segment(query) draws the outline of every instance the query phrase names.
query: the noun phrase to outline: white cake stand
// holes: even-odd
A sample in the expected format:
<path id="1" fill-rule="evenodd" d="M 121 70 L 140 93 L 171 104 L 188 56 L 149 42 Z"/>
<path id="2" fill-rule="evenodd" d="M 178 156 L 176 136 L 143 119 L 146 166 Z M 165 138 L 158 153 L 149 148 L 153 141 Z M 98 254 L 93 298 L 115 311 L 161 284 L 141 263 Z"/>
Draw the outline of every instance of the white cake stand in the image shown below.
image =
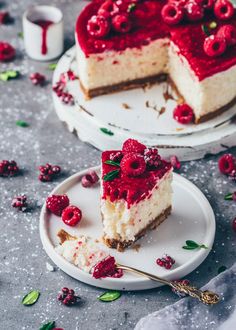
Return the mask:
<path id="1" fill-rule="evenodd" d="M 147 145 L 152 146 L 156 146 L 160 149 L 160 153 L 165 157 L 172 155 L 176 155 L 182 160 L 190 160 L 202 158 L 207 154 L 215 154 L 229 147 L 236 145 L 236 124 L 234 120 L 236 112 L 236 106 L 231 107 L 228 111 L 217 117 L 204 123 L 196 125 L 182 125 L 177 123 L 172 117 L 173 108 L 175 107 L 177 97 L 171 87 L 167 82 L 156 84 L 147 88 L 139 88 L 132 90 L 97 97 L 90 100 L 85 100 L 77 78 L 76 80 L 67 82 L 67 89 L 74 97 L 76 105 L 70 106 L 63 104 L 54 92 L 53 99 L 56 111 L 61 121 L 65 122 L 71 132 L 76 132 L 79 138 L 83 141 L 91 144 L 100 150 L 115 149 L 119 149 L 126 138 L 135 138 Z M 63 55 L 59 61 L 53 77 L 53 85 L 57 82 L 61 73 L 68 71 L 70 69 L 77 74 L 78 70 L 78 66 L 75 59 L 75 46 Z M 168 97 L 171 94 L 173 98 Z"/>

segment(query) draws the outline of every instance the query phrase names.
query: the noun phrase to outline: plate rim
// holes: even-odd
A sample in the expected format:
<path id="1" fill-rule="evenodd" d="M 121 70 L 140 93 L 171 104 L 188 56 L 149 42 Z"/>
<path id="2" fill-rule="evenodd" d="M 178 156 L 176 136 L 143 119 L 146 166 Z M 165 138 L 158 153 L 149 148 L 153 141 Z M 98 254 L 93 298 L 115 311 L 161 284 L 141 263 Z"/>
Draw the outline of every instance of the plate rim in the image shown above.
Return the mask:
<path id="1" fill-rule="evenodd" d="M 44 249 L 50 259 L 63 271 L 74 278 L 90 285 L 109 289 L 113 289 L 118 286 L 120 290 L 142 290 L 154 288 L 162 285 L 147 278 L 136 277 L 124 280 L 121 278 L 116 279 L 112 278 L 103 278 L 96 284 L 93 282 L 98 280 L 93 279 L 91 275 L 85 272 L 69 262 L 56 252 L 53 244 L 48 234 L 47 227 L 45 224 L 47 212 L 46 207 L 46 199 L 41 209 L 40 216 L 40 225 L 39 223 L 40 238 Z M 184 271 L 185 275 L 181 276 L 181 277 L 185 276 L 196 269 L 205 260 L 212 249 L 215 237 L 216 226 L 215 215 L 211 206 L 211 205 L 206 197 L 198 187 L 193 183 L 179 174 L 173 172 L 173 182 L 176 181 L 176 183 L 188 185 L 194 192 L 198 196 L 199 196 L 207 207 L 202 208 L 202 209 L 207 217 L 205 217 L 208 231 L 210 229 L 212 230 L 204 238 L 203 244 L 207 245 L 208 249 L 200 249 L 194 258 L 192 258 L 187 262 L 165 275 L 166 280 L 173 278 L 175 274 Z M 57 185 L 49 194 L 49 195 L 61 193 L 65 190 L 63 187 L 73 186 L 74 181 L 79 178 L 90 170 L 99 171 L 101 167 L 100 165 L 90 168 L 84 169 L 70 176 Z M 129 288 L 132 287 L 137 287 L 137 284 L 140 288 Z M 124 288 L 128 284 L 129 289 Z M 80 276 L 76 276 L 76 272 Z M 178 278 L 179 276 L 174 277 Z"/>

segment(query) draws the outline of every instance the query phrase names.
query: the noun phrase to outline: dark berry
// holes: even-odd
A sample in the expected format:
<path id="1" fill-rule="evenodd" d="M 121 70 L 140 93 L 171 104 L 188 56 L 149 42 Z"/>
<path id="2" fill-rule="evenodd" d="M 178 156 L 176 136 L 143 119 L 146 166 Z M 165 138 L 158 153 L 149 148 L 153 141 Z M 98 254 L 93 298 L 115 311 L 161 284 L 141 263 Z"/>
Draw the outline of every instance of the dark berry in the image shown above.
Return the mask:
<path id="1" fill-rule="evenodd" d="M 0 160 L 0 176 L 2 176 L 4 177 L 17 175 L 19 173 L 19 169 L 16 162 L 14 160 L 10 161 L 6 160 L 2 160 L 1 162 Z"/>
<path id="2" fill-rule="evenodd" d="M 12 22 L 12 18 L 10 16 L 9 12 L 5 11 L 0 11 L 0 25 L 3 24 L 7 24 Z"/>
<path id="3" fill-rule="evenodd" d="M 190 21 L 198 21 L 202 19 L 204 15 L 203 7 L 199 5 L 195 2 L 188 2 L 185 6 L 185 12 L 186 18 Z"/>
<path id="4" fill-rule="evenodd" d="M 74 290 L 66 288 L 63 288 L 59 294 L 57 298 L 61 303 L 67 306 L 70 306 L 75 304 L 79 301 L 79 297 L 75 295 L 75 294 Z"/>
<path id="5" fill-rule="evenodd" d="M 144 159 L 147 165 L 151 167 L 158 167 L 161 163 L 161 158 L 159 154 L 158 153 L 158 149 L 154 148 L 146 148 L 144 152 Z"/>
<path id="6" fill-rule="evenodd" d="M 226 40 L 226 44 L 229 46 L 232 46 L 236 44 L 236 29 L 233 25 L 229 24 L 220 27 L 217 33 L 217 36 Z"/>
<path id="7" fill-rule="evenodd" d="M 132 24 L 130 20 L 128 15 L 126 14 L 117 14 L 119 15 L 114 16 L 112 20 L 112 26 L 115 31 L 121 33 L 126 33 L 130 31 L 132 26 Z"/>
<path id="8" fill-rule="evenodd" d="M 67 287 L 63 287 L 61 291 L 65 294 L 68 294 L 69 293 L 69 289 Z"/>
<path id="9" fill-rule="evenodd" d="M 12 207 L 17 208 L 19 210 L 24 211 L 26 210 L 28 205 L 27 202 L 27 197 L 24 195 L 20 195 L 22 196 L 17 196 L 13 198 L 12 203 Z"/>
<path id="10" fill-rule="evenodd" d="M 69 226 L 74 226 L 78 224 L 81 221 L 82 217 L 82 213 L 80 209 L 78 207 L 70 205 L 65 208 L 62 213 L 62 219 L 65 224 Z"/>
<path id="11" fill-rule="evenodd" d="M 143 154 L 146 148 L 147 147 L 136 140 L 134 139 L 128 139 L 123 143 L 122 152 L 125 153 L 138 153 Z"/>
<path id="12" fill-rule="evenodd" d="M 214 13 L 216 17 L 222 20 L 227 20 L 231 18 L 234 14 L 234 9 L 233 5 L 230 1 L 226 0 L 218 0 L 215 2 L 214 9 Z"/>
<path id="13" fill-rule="evenodd" d="M 131 153 L 127 154 L 125 154 L 120 164 L 121 170 L 123 173 L 129 176 L 139 176 L 145 172 L 146 168 L 146 163 L 143 156 L 139 154 Z"/>
<path id="14" fill-rule="evenodd" d="M 15 50 L 9 43 L 3 42 L 0 41 L 0 61 L 8 61 L 12 60 L 15 56 Z"/>
<path id="15" fill-rule="evenodd" d="M 166 23 L 170 25 L 175 25 L 181 22 L 184 16 L 184 12 L 182 7 L 175 3 L 167 3 L 162 9 L 161 14 L 164 21 Z"/>
<path id="16" fill-rule="evenodd" d="M 45 165 L 44 165 L 39 166 L 39 169 L 40 173 L 38 179 L 43 182 L 49 182 L 56 178 L 59 174 L 60 174 L 61 170 L 60 166 L 56 165 L 52 165 L 48 163 Z"/>
<path id="17" fill-rule="evenodd" d="M 103 16 L 97 16 L 95 15 L 91 17 L 87 24 L 87 30 L 91 36 L 93 36 L 99 38 L 105 37 L 109 33 L 110 29 L 110 23 L 108 19 L 107 19 Z"/>
<path id="18" fill-rule="evenodd" d="M 232 222 L 232 227 L 235 232 L 236 232 L 236 218 L 234 218 L 234 220 Z"/>
<path id="19" fill-rule="evenodd" d="M 90 187 L 97 183 L 99 180 L 99 178 L 96 172 L 94 171 L 89 171 L 87 174 L 82 177 L 81 182 L 82 186 L 86 188 Z"/>
<path id="20" fill-rule="evenodd" d="M 67 92 L 63 92 L 60 97 L 63 103 L 67 104 L 68 105 L 74 105 L 74 97 L 72 96 L 73 95 Z"/>
<path id="21" fill-rule="evenodd" d="M 44 75 L 41 74 L 37 72 L 36 73 L 32 73 L 29 77 L 31 81 L 34 85 L 38 85 L 42 86 L 44 85 L 46 80 Z"/>
<path id="22" fill-rule="evenodd" d="M 177 156 L 174 155 L 170 157 L 170 162 L 174 169 L 180 170 L 179 169 L 181 168 L 181 164 L 177 157 Z"/>
<path id="23" fill-rule="evenodd" d="M 221 173 L 226 174 L 230 174 L 236 167 L 235 163 L 235 159 L 233 155 L 231 154 L 225 154 L 219 158 L 218 162 L 218 166 Z"/>
<path id="24" fill-rule="evenodd" d="M 158 266 L 163 267 L 167 269 L 171 269 L 175 262 L 175 260 L 171 257 L 169 255 L 165 255 L 161 258 L 158 258 L 156 261 L 157 265 L 160 265 Z"/>
<path id="25" fill-rule="evenodd" d="M 46 205 L 47 209 L 53 213 L 54 214 L 59 216 L 61 215 L 63 210 L 69 205 L 69 198 L 66 196 L 68 195 L 51 195 L 53 196 L 49 196 L 46 201 Z"/>
<path id="26" fill-rule="evenodd" d="M 189 105 L 185 104 L 181 104 L 176 106 L 173 112 L 173 118 L 178 122 L 182 124 L 187 124 L 192 122 L 194 118 L 194 114 L 192 109 Z"/>

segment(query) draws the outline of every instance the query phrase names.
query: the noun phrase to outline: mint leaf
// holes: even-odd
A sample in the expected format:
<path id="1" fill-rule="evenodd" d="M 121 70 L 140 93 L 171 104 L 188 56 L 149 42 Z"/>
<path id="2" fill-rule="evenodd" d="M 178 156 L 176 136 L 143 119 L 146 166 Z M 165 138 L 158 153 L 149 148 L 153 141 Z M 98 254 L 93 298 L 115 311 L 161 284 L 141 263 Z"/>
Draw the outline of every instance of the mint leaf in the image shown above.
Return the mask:
<path id="1" fill-rule="evenodd" d="M 19 32 L 18 31 L 17 36 L 22 39 L 24 38 L 24 36 L 23 32 Z"/>
<path id="2" fill-rule="evenodd" d="M 210 36 L 211 34 L 207 25 L 206 24 L 202 24 L 201 28 L 202 26 L 202 30 L 206 36 Z"/>
<path id="3" fill-rule="evenodd" d="M 218 275 L 219 274 L 223 272 L 227 269 L 227 267 L 223 265 L 224 266 L 221 266 L 219 267 L 217 273 L 218 271 Z"/>
<path id="4" fill-rule="evenodd" d="M 108 129 L 106 128 L 100 128 L 101 131 L 106 134 L 111 136 L 115 134 L 114 133 Z"/>
<path id="5" fill-rule="evenodd" d="M 9 80 L 9 79 L 13 79 L 18 77 L 19 76 L 19 72 L 14 70 L 9 70 L 7 71 L 1 72 L 0 75 L 0 80 L 4 81 L 5 82 Z"/>
<path id="6" fill-rule="evenodd" d="M 199 244 L 194 241 L 190 240 L 187 240 L 186 243 L 186 245 L 190 247 L 197 248 L 199 247 Z"/>
<path id="7" fill-rule="evenodd" d="M 128 12 L 133 12 L 135 10 L 136 6 L 133 2 L 132 4 L 129 5 L 127 11 Z"/>
<path id="8" fill-rule="evenodd" d="M 105 164 L 111 165 L 114 166 L 120 166 L 120 163 L 116 162 L 112 160 L 108 160 L 104 162 L 106 163 Z"/>
<path id="9" fill-rule="evenodd" d="M 185 243 L 187 244 L 184 246 L 182 246 L 182 248 L 188 250 L 192 250 L 196 249 L 201 248 L 207 249 L 209 247 L 207 247 L 203 244 L 199 244 L 192 240 L 187 240 Z"/>
<path id="10" fill-rule="evenodd" d="M 34 291 L 30 291 L 22 300 L 22 304 L 26 306 L 30 306 L 36 303 L 40 295 L 40 292 L 36 290 L 32 290 Z"/>
<path id="11" fill-rule="evenodd" d="M 51 321 L 53 322 L 50 322 L 41 326 L 39 330 L 52 330 L 55 326 L 55 321 Z"/>
<path id="12" fill-rule="evenodd" d="M 16 125 L 22 127 L 27 127 L 30 125 L 26 122 L 21 120 L 17 120 L 19 121 L 16 121 Z"/>
<path id="13" fill-rule="evenodd" d="M 224 200 L 233 200 L 233 194 L 231 193 L 229 193 L 224 196 Z"/>
<path id="14" fill-rule="evenodd" d="M 105 175 L 104 175 L 103 179 L 105 182 L 110 181 L 111 181 L 116 178 L 119 174 L 119 170 L 116 170 L 112 171 L 108 173 Z"/>
<path id="15" fill-rule="evenodd" d="M 105 302 L 111 302 L 119 298 L 120 298 L 121 294 L 119 291 L 109 291 L 105 293 L 98 297 L 99 300 Z"/>
<path id="16" fill-rule="evenodd" d="M 48 69 L 53 71 L 54 70 L 56 69 L 57 65 L 57 63 L 52 63 L 48 65 Z"/>

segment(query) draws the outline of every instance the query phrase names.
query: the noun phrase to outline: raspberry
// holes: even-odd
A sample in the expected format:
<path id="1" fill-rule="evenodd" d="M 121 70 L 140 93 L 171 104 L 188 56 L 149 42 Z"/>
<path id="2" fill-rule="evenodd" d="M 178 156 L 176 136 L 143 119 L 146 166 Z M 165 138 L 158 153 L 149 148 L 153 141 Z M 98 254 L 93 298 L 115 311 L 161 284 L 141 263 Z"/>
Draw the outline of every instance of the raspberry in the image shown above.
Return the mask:
<path id="1" fill-rule="evenodd" d="M 116 268 L 115 258 L 111 256 L 108 256 L 94 266 L 92 276 L 97 279 L 104 277 L 120 277 L 123 275 L 123 271 L 119 270 L 119 272 Z"/>
<path id="2" fill-rule="evenodd" d="M 216 17 L 223 20 L 227 20 L 231 18 L 234 14 L 234 9 L 233 5 L 230 1 L 226 0 L 218 0 L 215 2 L 214 9 L 214 13 Z"/>
<path id="3" fill-rule="evenodd" d="M 99 178 L 96 172 L 94 171 L 90 171 L 85 175 L 83 176 L 81 180 L 82 186 L 86 188 L 89 187 L 93 186 L 93 185 L 99 181 Z"/>
<path id="4" fill-rule="evenodd" d="M 216 35 L 212 35 L 208 37 L 207 37 L 204 42 L 204 50 L 207 55 L 211 57 L 214 57 L 222 55 L 226 50 L 226 40 Z"/>
<path id="5" fill-rule="evenodd" d="M 64 84 L 65 84 L 69 81 L 72 81 L 76 79 L 76 77 L 73 71 L 72 70 L 68 70 L 68 71 L 61 74 L 60 77 L 59 81 Z"/>
<path id="6" fill-rule="evenodd" d="M 61 96 L 61 99 L 63 103 L 70 105 L 74 105 L 74 98 L 71 94 L 67 92 L 63 92 Z"/>
<path id="7" fill-rule="evenodd" d="M 177 156 L 174 155 L 170 157 L 170 162 L 174 169 L 180 170 L 179 169 L 181 168 L 181 164 L 177 157 Z"/>
<path id="8" fill-rule="evenodd" d="M 15 50 L 9 43 L 3 42 L 0 41 L 0 61 L 8 61 L 12 60 L 15 56 Z"/>
<path id="9" fill-rule="evenodd" d="M 193 121 L 194 115 L 192 108 L 189 105 L 185 104 L 181 104 L 176 106 L 173 112 L 173 118 L 178 122 L 182 124 L 187 124 Z"/>
<path id="10" fill-rule="evenodd" d="M 78 207 L 72 205 L 68 205 L 62 212 L 62 219 L 65 224 L 69 226 L 74 226 L 78 224 L 81 220 L 82 216 L 82 212 L 81 211 Z"/>
<path id="11" fill-rule="evenodd" d="M 32 73 L 29 77 L 31 81 L 34 85 L 38 85 L 43 86 L 45 83 L 45 76 L 37 72 L 36 73 Z"/>
<path id="12" fill-rule="evenodd" d="M 111 153 L 109 158 L 111 159 L 109 160 L 112 160 L 116 162 L 120 162 L 123 156 L 122 152 L 118 151 L 119 152 Z"/>
<path id="13" fill-rule="evenodd" d="M 26 210 L 28 205 L 27 202 L 27 197 L 24 195 L 20 195 L 22 196 L 17 196 L 13 198 L 12 203 L 12 207 L 16 208 L 21 211 L 25 211 Z"/>
<path id="14" fill-rule="evenodd" d="M 216 0 L 195 0 L 195 2 L 199 5 L 203 7 L 203 8 L 209 10 L 207 9 L 212 9 L 214 5 L 215 1 Z"/>
<path id="15" fill-rule="evenodd" d="M 144 159 L 147 165 L 151 167 L 158 167 L 161 163 L 161 158 L 159 154 L 158 155 L 158 150 L 155 148 L 146 148 L 144 152 Z"/>
<path id="16" fill-rule="evenodd" d="M 114 30 L 120 33 L 126 33 L 130 31 L 132 26 L 131 22 L 127 14 L 120 14 L 115 16 L 114 16 L 112 20 L 112 26 Z"/>
<path id="17" fill-rule="evenodd" d="M 168 3 L 173 3 L 177 5 L 178 6 L 183 8 L 188 2 L 188 0 L 169 0 Z"/>
<path id="18" fill-rule="evenodd" d="M 12 18 L 10 17 L 9 12 L 5 11 L 1 11 L 0 14 L 0 25 L 3 24 L 7 24 L 12 22 Z"/>
<path id="19" fill-rule="evenodd" d="M 175 25 L 181 22 L 184 16 L 184 12 L 182 7 L 175 3 L 168 3 L 170 4 L 166 4 L 162 9 L 161 14 L 164 21 L 166 23 L 170 25 Z"/>
<path id="20" fill-rule="evenodd" d="M 102 16 L 97 16 L 95 15 L 91 17 L 87 24 L 87 30 L 91 36 L 93 36 L 99 38 L 105 37 L 110 31 L 110 25 L 109 20 Z"/>
<path id="21" fill-rule="evenodd" d="M 162 258 L 158 258 L 156 261 L 157 265 L 160 265 L 158 266 L 163 267 L 167 269 L 171 269 L 174 264 L 175 264 L 175 260 L 171 257 L 169 255 L 164 255 Z"/>
<path id="22" fill-rule="evenodd" d="M 119 9 L 117 5 L 111 0 L 107 0 L 101 5 L 98 11 L 98 15 L 103 17 L 108 18 L 111 16 L 113 16 L 119 12 Z"/>
<path id="23" fill-rule="evenodd" d="M 48 163 L 44 166 L 44 165 L 39 166 L 39 169 L 40 173 L 38 179 L 43 182 L 49 182 L 51 181 L 59 175 L 61 171 L 61 169 L 60 167 L 56 165 L 52 165 Z"/>
<path id="24" fill-rule="evenodd" d="M 78 302 L 80 298 L 77 296 L 75 294 L 74 290 L 66 288 L 63 288 L 59 294 L 57 298 L 61 303 L 67 306 L 70 306 L 75 304 L 78 303 Z"/>
<path id="25" fill-rule="evenodd" d="M 236 232 L 236 218 L 234 218 L 234 220 L 232 222 L 232 227 L 235 232 Z"/>
<path id="26" fill-rule="evenodd" d="M 4 177 L 17 175 L 19 173 L 19 169 L 16 162 L 14 160 L 10 161 L 6 160 L 2 160 L 1 162 L 0 160 L 0 176 L 2 176 Z"/>
<path id="27" fill-rule="evenodd" d="M 63 210 L 69 205 L 69 200 L 68 196 L 64 194 L 65 195 L 53 195 L 48 197 L 46 201 L 46 206 L 49 211 L 54 214 L 58 216 L 60 216 L 61 215 Z"/>
<path id="28" fill-rule="evenodd" d="M 129 154 L 125 154 L 120 164 L 121 169 L 123 173 L 129 176 L 139 176 L 145 172 L 146 168 L 146 164 L 143 156 L 139 154 L 131 153 Z"/>
<path id="29" fill-rule="evenodd" d="M 235 159 L 233 155 L 231 154 L 225 154 L 219 158 L 218 162 L 218 166 L 221 173 L 226 174 L 230 174 L 236 167 L 235 163 Z"/>
<path id="30" fill-rule="evenodd" d="M 146 146 L 142 144 L 136 140 L 132 139 L 128 139 L 123 143 L 122 152 L 125 153 L 130 153 L 130 152 L 134 153 L 138 153 L 143 154 L 145 149 L 146 149 Z"/>
<path id="31" fill-rule="evenodd" d="M 217 33 L 217 36 L 222 38 L 226 40 L 226 44 L 229 46 L 232 46 L 236 44 L 236 29 L 233 25 L 227 24 L 229 25 L 225 25 L 221 27 L 220 27 Z"/>
<path id="32" fill-rule="evenodd" d="M 195 2 L 188 2 L 185 6 L 185 14 L 188 20 L 193 22 L 198 21 L 202 19 L 204 15 L 204 11 L 202 6 L 201 6 Z"/>

